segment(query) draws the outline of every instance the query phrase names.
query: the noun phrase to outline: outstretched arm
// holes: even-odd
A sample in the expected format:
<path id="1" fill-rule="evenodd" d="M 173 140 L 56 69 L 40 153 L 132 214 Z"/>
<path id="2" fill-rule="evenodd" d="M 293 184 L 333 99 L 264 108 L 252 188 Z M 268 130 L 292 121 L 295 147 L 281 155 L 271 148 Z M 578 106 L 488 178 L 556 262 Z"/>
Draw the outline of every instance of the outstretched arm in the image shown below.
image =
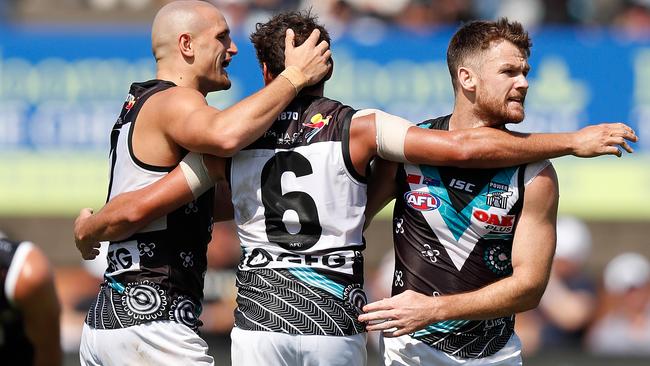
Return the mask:
<path id="1" fill-rule="evenodd" d="M 210 107 L 198 91 L 188 88 L 172 88 L 167 98 L 161 100 L 155 107 L 164 118 L 159 118 L 159 126 L 169 139 L 189 150 L 224 157 L 229 157 L 261 136 L 303 87 L 317 83 L 331 70 L 329 44 L 324 41 L 318 43 L 320 32 L 316 29 L 300 47 L 294 47 L 294 33 L 289 28 L 285 41 L 285 70 L 272 82 L 263 89 L 222 111 Z"/>
<path id="2" fill-rule="evenodd" d="M 494 168 L 512 166 L 567 155 L 573 155 L 581 157 L 592 157 L 607 154 L 621 156 L 619 147 L 629 152 L 633 152 L 626 141 L 637 141 L 637 137 L 631 128 L 621 123 L 612 123 L 589 126 L 572 133 L 534 134 L 519 133 L 486 127 L 447 131 L 419 128 L 405 120 L 378 110 L 364 110 L 357 112 L 352 120 L 350 131 L 351 140 L 350 147 L 352 160 L 359 173 L 363 173 L 367 162 L 376 154 L 388 160 L 440 166 L 453 166 L 469 168 Z"/>
<path id="3" fill-rule="evenodd" d="M 113 198 L 98 212 L 94 214 L 90 208 L 83 208 L 75 221 L 74 232 L 77 247 L 84 259 L 94 259 L 99 253 L 99 241 L 111 241 L 124 239 L 132 235 L 154 220 L 192 201 L 207 189 L 207 187 L 201 192 L 193 192 L 181 167 L 177 167 L 164 177 L 148 186 L 135 191 L 123 193 Z M 213 182 L 217 184 L 217 198 L 222 198 L 227 186 L 225 179 L 225 160 L 220 158 L 205 156 L 204 161 Z"/>
<path id="4" fill-rule="evenodd" d="M 393 333 L 383 333 L 387 336 L 399 336 L 411 333 L 439 321 L 460 319 L 473 320 L 487 319 L 505 316 L 535 308 L 538 304 L 548 281 L 556 240 L 555 230 L 558 201 L 558 189 L 557 178 L 552 167 L 548 166 L 526 188 L 523 209 L 515 231 L 512 252 L 512 260 L 513 274 L 478 290 L 460 294 L 437 296 L 429 296 L 409 290 L 390 298 L 366 305 L 363 309 L 366 313 L 358 317 L 361 322 L 387 320 L 381 323 L 367 326 L 367 330 L 385 330 L 396 328 Z"/>
<path id="5" fill-rule="evenodd" d="M 487 127 L 458 130 L 447 132 L 448 136 L 442 135 L 447 131 L 441 131 L 410 127 L 405 144 L 405 157 L 410 161 L 432 165 L 452 165 L 461 167 L 488 168 L 511 166 L 568 155 L 583 157 L 593 157 L 603 155 L 621 155 L 620 147 L 631 153 L 633 151 L 626 141 L 636 142 L 637 138 L 632 129 L 621 123 L 611 123 L 586 127 L 573 133 L 533 134 L 506 131 Z"/>

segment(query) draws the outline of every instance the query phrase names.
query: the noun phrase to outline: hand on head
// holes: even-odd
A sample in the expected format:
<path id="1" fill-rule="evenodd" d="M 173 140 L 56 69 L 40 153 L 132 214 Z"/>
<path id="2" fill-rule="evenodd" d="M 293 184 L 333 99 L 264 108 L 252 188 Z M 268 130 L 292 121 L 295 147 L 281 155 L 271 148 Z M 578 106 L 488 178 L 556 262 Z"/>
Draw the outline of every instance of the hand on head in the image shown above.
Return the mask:
<path id="1" fill-rule="evenodd" d="M 332 66 L 331 61 L 331 52 L 328 41 L 322 41 L 318 43 L 320 36 L 320 30 L 314 29 L 311 34 L 303 44 L 297 47 L 294 45 L 295 34 L 293 30 L 287 28 L 285 39 L 285 67 L 295 66 L 300 69 L 307 79 L 307 85 L 313 85 L 317 83 L 330 72 Z"/>

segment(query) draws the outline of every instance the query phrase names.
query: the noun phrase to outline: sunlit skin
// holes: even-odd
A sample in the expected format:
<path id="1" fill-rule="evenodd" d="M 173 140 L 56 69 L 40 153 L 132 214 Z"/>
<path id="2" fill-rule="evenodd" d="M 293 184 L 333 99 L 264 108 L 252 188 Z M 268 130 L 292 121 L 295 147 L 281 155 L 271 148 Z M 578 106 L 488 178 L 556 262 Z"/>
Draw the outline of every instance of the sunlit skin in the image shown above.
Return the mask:
<path id="1" fill-rule="evenodd" d="M 452 115 L 452 126 L 457 127 L 473 127 L 486 126 L 499 127 L 509 123 L 519 123 L 525 118 L 524 103 L 529 84 L 526 77 L 530 69 L 525 53 L 510 42 L 502 40 L 493 42 L 489 48 L 480 52 L 465 65 L 459 68 L 459 80 L 465 83 L 464 95 L 472 102 L 470 114 L 472 118 L 463 118 L 460 122 L 465 126 L 457 126 Z"/>
<path id="2" fill-rule="evenodd" d="M 238 51 L 237 46 L 231 38 L 228 25 L 224 17 L 218 9 L 208 3 L 200 1 L 180 1 L 170 3 L 161 9 L 154 20 L 152 28 L 152 44 L 153 52 L 157 62 L 157 78 L 172 81 L 177 85 L 193 88 L 206 95 L 210 92 L 229 89 L 231 85 L 226 68 Z"/>
<path id="3" fill-rule="evenodd" d="M 238 51 L 237 46 L 230 36 L 230 31 L 226 22 L 222 14 L 216 12 L 211 15 L 215 19 L 211 21 L 214 25 L 205 29 L 205 30 L 194 37 L 194 42 L 196 42 L 196 54 L 195 59 L 201 66 L 196 65 L 205 72 L 199 72 L 199 90 L 208 92 L 213 91 L 230 89 L 231 83 L 226 68 L 230 63 L 233 57 Z"/>

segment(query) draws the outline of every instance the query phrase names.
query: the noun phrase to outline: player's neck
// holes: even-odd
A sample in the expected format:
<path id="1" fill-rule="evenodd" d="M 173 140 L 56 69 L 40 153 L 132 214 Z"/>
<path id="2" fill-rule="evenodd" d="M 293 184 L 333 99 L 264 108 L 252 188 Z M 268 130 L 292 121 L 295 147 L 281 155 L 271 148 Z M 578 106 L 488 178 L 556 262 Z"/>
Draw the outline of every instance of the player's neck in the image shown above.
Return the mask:
<path id="1" fill-rule="evenodd" d="M 455 130 L 491 126 L 493 125 L 484 119 L 471 108 L 465 108 L 461 105 L 455 105 L 455 106 L 450 119 L 449 126 L 449 130 Z"/>
<path id="2" fill-rule="evenodd" d="M 305 87 L 305 88 L 301 90 L 298 96 L 308 96 L 323 97 L 324 95 L 324 88 L 322 85 L 318 87 Z"/>
<path id="3" fill-rule="evenodd" d="M 185 87 L 194 89 L 199 91 L 205 96 L 207 92 L 200 90 L 198 79 L 189 74 L 182 72 L 173 72 L 167 69 L 159 68 L 156 74 L 156 79 L 168 81 L 173 82 L 177 86 Z"/>

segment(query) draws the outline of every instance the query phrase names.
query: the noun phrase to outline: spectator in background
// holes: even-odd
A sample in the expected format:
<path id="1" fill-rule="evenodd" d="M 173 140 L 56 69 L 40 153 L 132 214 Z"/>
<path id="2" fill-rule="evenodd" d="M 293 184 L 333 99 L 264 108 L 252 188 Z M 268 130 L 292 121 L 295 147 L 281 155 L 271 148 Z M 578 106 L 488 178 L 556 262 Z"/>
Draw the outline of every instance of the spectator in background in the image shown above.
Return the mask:
<path id="1" fill-rule="evenodd" d="M 13 242 L 0 237 L 0 362 L 4 365 L 19 365 L 54 366 L 61 365 L 62 355 L 60 344 L 60 330 L 59 326 L 60 308 L 54 284 L 52 270 L 49 262 L 41 250 L 30 242 Z"/>
<path id="2" fill-rule="evenodd" d="M 588 335 L 587 343 L 591 352 L 601 354 L 624 356 L 650 356 L 650 264 L 645 257 L 637 253 L 628 252 L 619 255 L 610 261 L 607 265 L 604 272 L 604 291 L 601 298 L 599 315 Z"/>
<path id="3" fill-rule="evenodd" d="M 586 224 L 577 218 L 569 217 L 563 217 L 558 220 L 557 227 L 557 245 L 551 273 L 547 287 L 538 307 L 518 317 L 517 332 L 521 331 L 520 335 L 526 354 L 534 354 L 540 349 L 554 348 L 573 349 L 580 348 L 585 331 L 593 318 L 596 302 L 594 284 L 584 271 L 584 265 L 591 252 L 592 241 L 590 232 Z"/>

